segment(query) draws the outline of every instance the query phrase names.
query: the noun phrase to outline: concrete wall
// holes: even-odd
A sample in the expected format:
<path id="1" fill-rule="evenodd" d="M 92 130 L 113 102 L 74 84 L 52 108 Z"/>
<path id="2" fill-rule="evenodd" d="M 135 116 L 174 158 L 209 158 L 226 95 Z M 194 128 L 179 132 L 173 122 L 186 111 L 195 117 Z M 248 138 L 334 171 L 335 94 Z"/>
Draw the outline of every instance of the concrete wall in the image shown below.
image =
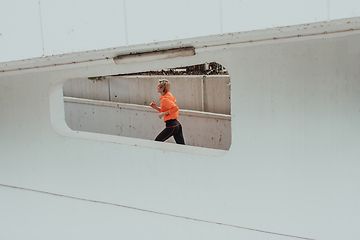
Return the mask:
<path id="1" fill-rule="evenodd" d="M 81 98 L 97 100 L 109 101 L 110 99 L 110 92 L 109 94 L 110 89 L 109 80 L 108 78 L 104 78 L 100 80 L 90 80 L 86 78 L 82 79 L 79 79 L 66 81 L 64 84 L 63 92 L 64 90 L 64 96 L 74 97 Z"/>
<path id="2" fill-rule="evenodd" d="M 113 102 L 108 102 L 65 97 L 65 117 L 67 125 L 73 130 L 99 133 L 152 140 L 164 129 L 164 122 L 158 118 L 158 113 L 150 107 L 131 104 L 121 104 Z M 182 124 L 184 137 L 187 145 L 226 150 L 230 149 L 231 141 L 231 118 L 229 115 L 213 114 L 184 110 L 180 110 L 179 116 L 179 120 Z M 173 138 L 169 138 L 168 142 L 175 142 Z"/>
<path id="3" fill-rule="evenodd" d="M 107 100 L 115 102 L 138 104 L 139 105 L 149 105 L 153 100 L 159 105 L 160 103 L 157 91 L 157 86 L 159 78 L 166 78 L 171 81 L 172 85 L 171 89 L 171 93 L 176 97 L 178 106 L 182 109 L 210 112 L 224 114 L 230 114 L 230 77 L 222 75 L 218 76 L 146 76 L 141 75 L 137 76 L 109 76 L 97 81 L 86 79 L 70 79 L 64 85 L 64 96 L 97 100 Z"/>

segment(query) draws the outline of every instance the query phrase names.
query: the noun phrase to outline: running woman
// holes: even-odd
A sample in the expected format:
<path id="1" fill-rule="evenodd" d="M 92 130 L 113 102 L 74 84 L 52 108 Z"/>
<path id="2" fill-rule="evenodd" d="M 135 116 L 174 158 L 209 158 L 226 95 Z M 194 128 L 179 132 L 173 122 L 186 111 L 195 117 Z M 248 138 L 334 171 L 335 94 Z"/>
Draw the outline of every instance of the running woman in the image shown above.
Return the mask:
<path id="1" fill-rule="evenodd" d="M 160 99 L 161 103 L 159 108 L 154 101 L 149 105 L 153 108 L 159 112 L 159 118 L 164 117 L 164 121 L 166 125 L 165 129 L 156 137 L 155 141 L 159 141 L 163 142 L 172 136 L 173 136 L 177 144 L 185 144 L 182 131 L 182 127 L 180 123 L 177 119 L 178 119 L 178 115 L 179 107 L 175 104 L 176 100 L 174 96 L 169 92 L 171 85 L 170 81 L 166 79 L 160 79 L 157 88 L 158 92 L 160 95 Z"/>

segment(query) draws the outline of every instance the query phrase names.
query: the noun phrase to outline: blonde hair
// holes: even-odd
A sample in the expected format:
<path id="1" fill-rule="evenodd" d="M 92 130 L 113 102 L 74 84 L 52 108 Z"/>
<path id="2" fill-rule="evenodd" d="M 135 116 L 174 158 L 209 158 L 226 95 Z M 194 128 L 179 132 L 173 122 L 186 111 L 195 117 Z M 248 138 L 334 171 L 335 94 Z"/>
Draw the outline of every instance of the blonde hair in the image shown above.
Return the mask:
<path id="1" fill-rule="evenodd" d="M 159 79 L 159 86 L 160 88 L 164 88 L 165 89 L 162 91 L 167 92 L 170 90 L 171 86 L 171 82 L 169 80 L 165 79 Z"/>

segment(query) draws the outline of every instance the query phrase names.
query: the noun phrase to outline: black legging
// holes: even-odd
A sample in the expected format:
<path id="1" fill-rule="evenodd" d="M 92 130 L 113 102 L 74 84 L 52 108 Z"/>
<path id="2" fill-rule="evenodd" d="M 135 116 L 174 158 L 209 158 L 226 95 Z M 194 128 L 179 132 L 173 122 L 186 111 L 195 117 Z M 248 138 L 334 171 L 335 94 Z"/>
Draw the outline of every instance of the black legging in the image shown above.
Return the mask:
<path id="1" fill-rule="evenodd" d="M 185 144 L 182 131 L 182 127 L 180 123 L 175 119 L 171 119 L 173 120 L 168 120 L 164 123 L 166 123 L 166 128 L 156 137 L 155 141 L 162 141 L 162 142 L 166 140 L 172 136 L 174 136 L 174 138 L 177 144 Z"/>

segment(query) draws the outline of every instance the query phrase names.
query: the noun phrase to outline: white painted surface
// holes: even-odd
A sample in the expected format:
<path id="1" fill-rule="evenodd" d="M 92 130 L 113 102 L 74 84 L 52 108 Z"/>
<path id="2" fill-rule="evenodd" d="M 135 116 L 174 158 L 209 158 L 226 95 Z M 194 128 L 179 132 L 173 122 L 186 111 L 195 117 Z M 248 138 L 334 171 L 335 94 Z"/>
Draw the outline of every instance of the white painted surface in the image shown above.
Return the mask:
<path id="1" fill-rule="evenodd" d="M 221 34 L 221 23 L 220 0 L 208 0 L 205 5 L 203 1 L 185 0 L 180 2 L 172 0 L 156 0 L 154 1 L 126 1 L 127 17 L 129 41 L 130 45 L 153 43 L 155 42 L 203 36 Z"/>
<path id="2" fill-rule="evenodd" d="M 0 62 L 40 57 L 43 55 L 41 23 L 38 0 L 31 0 L 21 1 L 23 0 L 10 1 L 0 0 Z"/>
<path id="3" fill-rule="evenodd" d="M 285 26 L 295 25 L 313 22 L 328 21 L 327 0 L 292 0 L 290 1 L 286 0 L 264 1 L 242 0 L 222 0 L 223 18 L 223 28 L 225 33 L 234 32 L 252 31 L 254 30 L 271 28 Z"/>
<path id="4" fill-rule="evenodd" d="M 123 0 L 105 0 L 97 1 L 75 0 L 77 1 L 69 0 L 58 1 L 46 0 L 41 0 L 41 8 L 43 23 L 45 54 L 49 56 L 57 54 L 85 51 L 125 46 L 127 41 L 124 13 L 124 5 Z"/>
<path id="5" fill-rule="evenodd" d="M 89 1 L 82 0 L 76 1 L 26 0 L 8 1 L 1 1 L 0 63 L 25 59 L 79 52 L 121 47 L 125 48 L 140 44 L 149 44 L 167 41 L 176 41 L 173 46 L 181 46 L 185 39 L 206 36 L 220 36 L 224 34 L 250 31 L 317 22 L 324 22 L 333 20 L 360 16 L 360 7 L 358 1 L 352 0 L 341 1 L 337 0 L 292 0 L 260 1 L 242 0 L 211 0 L 204 4 L 201 0 L 171 1 L 166 0 L 146 1 L 142 0 L 132 1 L 121 0 Z"/>
<path id="6" fill-rule="evenodd" d="M 145 106 L 130 104 L 121 104 L 113 102 L 98 101 L 74 98 L 64 98 L 65 118 L 68 127 L 75 131 L 82 131 L 121 136 L 151 140 L 154 140 L 159 133 L 164 129 L 165 123 L 158 118 L 158 113 L 149 106 Z M 230 149 L 231 141 L 231 117 L 228 115 L 210 114 L 199 112 L 179 110 L 179 121 L 182 125 L 183 132 L 186 145 L 226 150 Z M 171 137 L 167 142 L 175 143 L 174 139 Z"/>
<path id="7" fill-rule="evenodd" d="M 141 208 L 166 213 L 316 239 L 356 239 L 360 234 L 358 223 L 360 195 L 358 191 L 360 164 L 359 160 L 360 122 L 359 44 L 360 36 L 355 33 L 343 36 L 329 34 L 316 38 L 308 37 L 231 46 L 223 46 L 198 52 L 195 57 L 117 66 L 110 60 L 98 61 L 37 69 L 0 72 L 0 183 Z M 106 136 L 72 132 L 64 124 L 62 85 L 67 79 L 188 65 L 207 61 L 216 61 L 226 65 L 232 78 L 232 146 L 226 155 L 218 157 L 196 154 L 193 147 L 185 146 L 174 149 L 172 144 L 149 142 L 146 147 L 136 146 L 137 142 Z M 207 223 L 201 223 L 147 212 L 18 190 L 0 186 L 0 209 L 1 239 L 97 239 L 101 238 L 158 239 L 224 239 L 290 239 L 288 237 Z M 59 58 L 49 58 L 51 63 L 57 62 Z"/>
<path id="8" fill-rule="evenodd" d="M 329 12 L 331 20 L 336 19 L 344 18 L 348 18 L 358 16 L 360 15 L 360 2 L 356 0 L 329 0 Z"/>

